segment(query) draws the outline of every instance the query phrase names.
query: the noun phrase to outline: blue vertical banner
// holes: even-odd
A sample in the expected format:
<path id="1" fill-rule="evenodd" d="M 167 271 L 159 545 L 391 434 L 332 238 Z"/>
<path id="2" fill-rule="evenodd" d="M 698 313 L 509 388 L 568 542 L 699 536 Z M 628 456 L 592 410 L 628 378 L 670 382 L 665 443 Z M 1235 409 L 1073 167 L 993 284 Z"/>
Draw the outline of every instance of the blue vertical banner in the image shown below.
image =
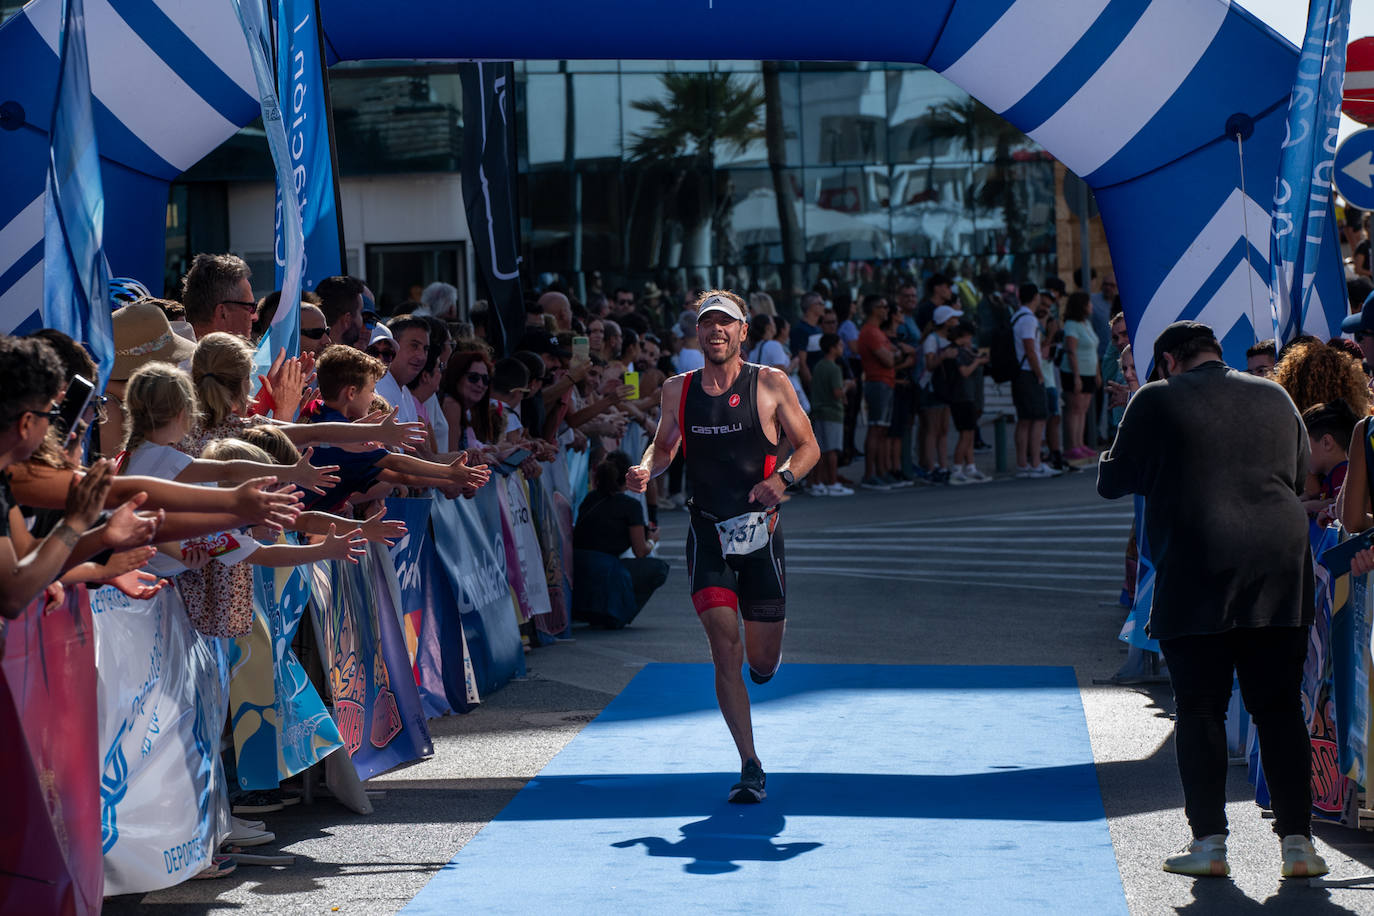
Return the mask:
<path id="1" fill-rule="evenodd" d="M 337 202 L 330 110 L 316 0 L 277 0 L 277 91 L 281 102 L 290 159 L 291 188 L 296 197 L 301 219 L 304 249 L 301 288 L 312 289 L 323 279 L 345 273 L 342 239 Z M 284 289 L 288 239 L 284 231 L 283 183 L 278 180 L 274 248 L 277 286 Z"/>
<path id="2" fill-rule="evenodd" d="M 109 269 L 102 246 L 104 199 L 92 104 L 83 1 L 66 0 L 63 8 L 57 93 L 49 134 L 49 155 L 44 202 L 43 323 L 87 344 L 98 365 L 98 390 L 103 390 L 113 366 L 114 354 L 108 292 Z"/>
<path id="3" fill-rule="evenodd" d="M 271 325 L 259 344 L 254 359 L 256 370 L 252 378 L 266 373 L 279 349 L 289 357 L 299 354 L 300 297 L 304 255 L 304 244 L 299 200 L 296 194 L 281 194 L 281 189 L 293 186 L 293 172 L 286 129 L 276 89 L 269 15 L 263 0 L 233 0 L 246 40 L 258 90 L 263 125 L 273 162 L 278 190 L 276 223 L 279 235 L 284 235 L 285 241 L 278 244 L 278 260 L 284 259 L 284 267 L 278 268 L 276 281 L 282 295 Z"/>
<path id="4" fill-rule="evenodd" d="M 1351 0 L 1311 0 L 1306 34 L 1300 53 L 1287 116 L 1287 127 L 1274 194 L 1270 258 L 1270 294 L 1275 339 L 1282 343 L 1303 332 L 1313 333 L 1324 339 L 1338 332 L 1327 317 L 1346 314 L 1346 293 L 1342 275 L 1333 269 L 1328 277 L 1317 275 L 1323 245 L 1335 246 L 1332 177 L 1340 114 Z"/>

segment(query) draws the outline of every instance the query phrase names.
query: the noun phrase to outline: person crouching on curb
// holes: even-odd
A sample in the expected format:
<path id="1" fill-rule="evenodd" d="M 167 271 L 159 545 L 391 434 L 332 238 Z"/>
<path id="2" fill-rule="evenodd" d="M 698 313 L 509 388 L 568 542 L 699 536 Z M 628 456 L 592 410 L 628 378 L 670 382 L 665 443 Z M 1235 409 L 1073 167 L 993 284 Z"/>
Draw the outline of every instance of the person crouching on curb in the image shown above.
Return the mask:
<path id="1" fill-rule="evenodd" d="M 1145 527 L 1156 563 L 1154 598 L 1146 631 L 1160 642 L 1176 699 L 1175 739 L 1186 814 L 1194 839 L 1182 852 L 1164 859 L 1164 871 L 1197 876 L 1228 876 L 1226 803 L 1227 759 L 1225 720 L 1234 676 L 1238 676 L 1243 702 L 1258 731 L 1262 761 L 1281 844 L 1283 877 L 1313 877 L 1328 872 L 1311 841 L 1311 744 L 1302 709 L 1301 682 L 1314 610 L 1314 579 L 1306 513 L 1299 499 L 1309 468 L 1309 442 L 1300 416 L 1284 389 L 1275 383 L 1228 368 L 1211 327 L 1186 320 L 1167 326 L 1154 343 L 1154 365 L 1161 378 L 1140 388 L 1127 404 L 1114 445 L 1100 460 L 1097 489 L 1107 499 L 1133 494 L 1145 496 Z"/>

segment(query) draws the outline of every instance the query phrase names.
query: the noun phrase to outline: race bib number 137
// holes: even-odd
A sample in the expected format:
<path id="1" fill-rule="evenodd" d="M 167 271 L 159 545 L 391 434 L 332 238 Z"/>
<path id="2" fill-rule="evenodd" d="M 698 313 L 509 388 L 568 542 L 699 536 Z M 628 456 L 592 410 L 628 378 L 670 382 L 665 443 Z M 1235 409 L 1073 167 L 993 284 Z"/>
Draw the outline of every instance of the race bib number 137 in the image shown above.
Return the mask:
<path id="1" fill-rule="evenodd" d="M 716 524 L 723 555 L 747 555 L 762 549 L 768 545 L 777 517 L 776 511 L 748 512 Z"/>

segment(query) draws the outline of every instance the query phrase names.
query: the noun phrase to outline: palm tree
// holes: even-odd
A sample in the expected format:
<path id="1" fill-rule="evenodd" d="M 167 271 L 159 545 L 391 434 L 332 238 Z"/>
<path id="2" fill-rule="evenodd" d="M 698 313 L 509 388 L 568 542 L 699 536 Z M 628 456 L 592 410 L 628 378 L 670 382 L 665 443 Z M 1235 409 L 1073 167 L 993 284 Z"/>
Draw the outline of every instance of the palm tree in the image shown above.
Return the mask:
<path id="1" fill-rule="evenodd" d="M 759 86 L 730 73 L 668 73 L 661 76 L 665 96 L 631 101 L 631 108 L 654 115 L 655 121 L 645 130 L 633 135 L 629 159 L 645 169 L 638 176 L 627 214 L 632 222 L 645 179 L 657 180 L 649 248 L 649 267 L 657 267 L 664 244 L 663 231 L 666 219 L 672 217 L 683 227 L 684 237 L 693 248 L 701 247 L 700 240 L 709 238 L 709 226 L 717 209 L 713 187 L 714 163 L 717 150 L 742 152 L 753 142 L 764 137 L 762 120 L 763 92 Z M 708 252 L 690 251 L 686 259 L 689 264 L 705 263 Z M 626 225 L 626 239 L 631 237 L 631 226 Z"/>

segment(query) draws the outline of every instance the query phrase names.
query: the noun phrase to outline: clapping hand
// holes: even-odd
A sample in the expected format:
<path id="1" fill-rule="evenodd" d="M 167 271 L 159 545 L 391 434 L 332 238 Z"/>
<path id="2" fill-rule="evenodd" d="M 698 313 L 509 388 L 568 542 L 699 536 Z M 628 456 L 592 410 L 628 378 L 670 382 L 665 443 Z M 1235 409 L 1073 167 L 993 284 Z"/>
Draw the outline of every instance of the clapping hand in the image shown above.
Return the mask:
<path id="1" fill-rule="evenodd" d="M 81 479 L 68 488 L 64 518 L 65 523 L 79 535 L 83 534 L 94 525 L 103 509 L 113 482 L 113 464 L 107 460 L 101 460 L 92 465 Z"/>
<path id="2" fill-rule="evenodd" d="M 136 510 L 146 501 L 147 493 L 139 492 L 118 507 L 109 517 L 103 527 L 103 542 L 105 546 L 119 550 L 145 545 L 152 541 L 165 518 L 165 513 L 162 509 L 151 513 L 141 513 Z"/>

